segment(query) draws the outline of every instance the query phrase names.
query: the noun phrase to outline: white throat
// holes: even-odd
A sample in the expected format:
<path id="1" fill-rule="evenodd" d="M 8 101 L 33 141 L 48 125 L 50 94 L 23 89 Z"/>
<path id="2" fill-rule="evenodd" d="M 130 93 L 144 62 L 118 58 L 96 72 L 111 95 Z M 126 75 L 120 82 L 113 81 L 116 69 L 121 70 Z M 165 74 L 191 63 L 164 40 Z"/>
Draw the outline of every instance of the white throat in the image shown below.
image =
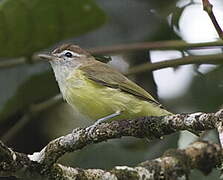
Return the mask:
<path id="1" fill-rule="evenodd" d="M 57 81 L 61 92 L 64 98 L 66 89 L 67 83 L 66 85 L 66 80 L 72 72 L 73 73 L 81 64 L 81 63 L 77 61 L 70 62 L 62 61 L 64 62 L 56 61 L 50 61 L 52 67 L 55 75 L 55 77 Z"/>

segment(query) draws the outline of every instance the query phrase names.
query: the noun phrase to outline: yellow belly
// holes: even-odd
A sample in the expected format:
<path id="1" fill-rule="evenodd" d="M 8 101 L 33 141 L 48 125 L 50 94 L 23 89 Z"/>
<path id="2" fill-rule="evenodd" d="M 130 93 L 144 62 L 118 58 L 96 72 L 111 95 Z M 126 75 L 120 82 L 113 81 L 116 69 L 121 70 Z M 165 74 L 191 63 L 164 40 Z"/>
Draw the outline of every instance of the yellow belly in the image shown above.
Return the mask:
<path id="1" fill-rule="evenodd" d="M 166 115 L 171 113 L 165 110 L 160 108 L 156 105 L 138 98 L 133 95 L 127 93 L 116 89 L 100 85 L 86 78 L 81 75 L 73 77 L 67 79 L 66 91 L 64 96 L 68 103 L 71 105 L 83 114 L 94 120 L 107 116 L 121 110 L 122 114 L 112 119 L 112 120 L 141 117 L 144 116 L 159 116 Z"/>

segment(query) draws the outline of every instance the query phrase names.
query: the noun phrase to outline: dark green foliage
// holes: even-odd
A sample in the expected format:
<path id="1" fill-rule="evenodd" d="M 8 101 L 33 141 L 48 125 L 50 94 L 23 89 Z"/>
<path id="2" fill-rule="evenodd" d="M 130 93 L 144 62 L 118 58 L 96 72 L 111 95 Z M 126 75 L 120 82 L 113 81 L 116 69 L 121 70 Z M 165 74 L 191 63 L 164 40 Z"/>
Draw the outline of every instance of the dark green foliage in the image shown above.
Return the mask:
<path id="1" fill-rule="evenodd" d="M 0 57 L 8 57 L 29 56 L 35 52 L 48 47 L 59 41 L 67 38 L 74 37 L 94 29 L 105 22 L 105 15 L 96 5 L 92 0 L 44 0 L 5 0 L 0 2 Z"/>

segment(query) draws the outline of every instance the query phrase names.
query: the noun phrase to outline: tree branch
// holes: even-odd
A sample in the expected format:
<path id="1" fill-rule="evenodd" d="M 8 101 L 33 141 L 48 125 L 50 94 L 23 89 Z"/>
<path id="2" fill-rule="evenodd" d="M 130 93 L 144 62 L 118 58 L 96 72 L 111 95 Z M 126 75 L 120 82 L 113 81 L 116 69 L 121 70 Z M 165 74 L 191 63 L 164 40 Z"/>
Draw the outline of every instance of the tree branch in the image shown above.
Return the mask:
<path id="1" fill-rule="evenodd" d="M 56 180 L 61 179 L 65 180 L 72 179 L 96 180 L 103 179 L 111 180 L 115 179 L 126 180 L 133 179 L 135 180 L 140 179 L 161 180 L 159 179 L 172 180 L 178 179 L 180 178 L 187 179 L 191 169 L 197 169 L 201 171 L 206 175 L 210 173 L 212 169 L 219 165 L 223 152 L 219 145 L 207 142 L 196 142 L 192 144 L 187 148 L 182 150 L 170 150 L 165 152 L 161 157 L 156 159 L 143 162 L 134 167 L 121 166 L 117 166 L 112 169 L 107 171 L 99 169 L 84 169 L 67 167 L 59 164 L 54 164 L 53 166 L 49 166 L 32 161 L 29 158 L 26 154 L 15 152 L 10 149 L 0 142 L 0 154 L 4 154 L 6 150 L 8 155 L 1 158 L 0 165 L 0 176 L 15 176 L 19 178 L 36 179 L 47 179 Z"/>
<path id="2" fill-rule="evenodd" d="M 215 113 L 202 113 L 182 114 L 178 114 L 169 116 L 155 117 L 144 117 L 131 120 L 127 120 L 113 121 L 110 123 L 103 123 L 98 125 L 96 129 L 92 133 L 89 128 L 77 129 L 71 133 L 65 136 L 63 136 L 52 141 L 44 148 L 39 152 L 29 156 L 32 160 L 50 166 L 54 164 L 61 156 L 68 152 L 72 152 L 81 149 L 86 146 L 93 143 L 98 143 L 109 139 L 120 138 L 124 136 L 131 136 L 139 138 L 143 138 L 145 137 L 149 139 L 160 138 L 165 135 L 166 135 L 182 130 L 187 130 L 191 131 L 198 132 L 211 129 L 218 127 L 219 123 L 223 122 L 223 109 L 222 109 Z"/>
<path id="3" fill-rule="evenodd" d="M 19 65 L 29 64 L 40 63 L 38 62 L 42 62 L 44 61 L 40 59 L 37 55 L 32 55 L 34 56 L 26 57 L 22 57 L 14 59 L 2 60 L 0 60 L 0 69 L 3 68 L 1 69 L 8 68 L 12 68 Z"/>
<path id="4" fill-rule="evenodd" d="M 212 169 L 220 164 L 220 157 L 222 157 L 223 153 L 219 145 L 211 143 L 205 142 L 195 142 L 187 148 L 182 150 L 170 150 L 165 152 L 161 157 L 156 159 L 143 162 L 134 167 L 121 166 L 117 166 L 112 169 L 107 171 L 99 169 L 86 169 L 88 170 L 81 169 L 77 169 L 69 168 L 59 165 L 58 165 L 64 172 L 64 174 L 76 174 L 72 177 L 83 179 L 117 179 L 124 180 L 135 179 L 133 180 L 141 179 L 158 180 L 163 179 L 168 180 L 187 179 L 191 169 L 197 169 L 201 171 L 206 175 L 210 173 Z"/>
<path id="5" fill-rule="evenodd" d="M 166 41 L 148 42 L 144 42 L 129 44 L 118 45 L 106 47 L 100 47 L 88 49 L 89 52 L 93 55 L 97 55 L 116 54 L 130 52 L 142 50 L 180 50 L 197 49 L 214 48 L 223 46 L 223 41 L 208 42 L 202 43 L 186 43 L 185 41 L 179 40 L 173 40 L 171 41 Z M 0 63 L 0 69 L 3 68 L 11 68 L 20 65 L 22 65 L 30 63 L 35 63 L 44 62 L 40 58 L 35 55 L 34 56 L 28 59 L 24 57 L 25 58 L 21 58 L 10 60 L 1 60 Z"/>
<path id="6" fill-rule="evenodd" d="M 222 47 L 223 46 L 223 42 L 222 40 L 213 42 L 195 43 L 188 43 L 184 41 L 180 40 L 171 40 L 167 41 L 163 41 L 147 42 L 143 42 L 128 44 L 123 44 L 105 47 L 99 47 L 88 49 L 89 52 L 94 55 L 101 54 L 99 55 L 112 54 L 117 54 L 131 52 L 143 50 L 180 50 L 199 49 L 204 49 L 211 48 Z"/>
<path id="7" fill-rule="evenodd" d="M 158 70 L 164 68 L 171 67 L 175 67 L 180 65 L 197 64 L 223 64 L 223 55 L 221 54 L 217 54 L 215 55 L 206 55 L 190 56 L 186 56 L 186 57 L 169 60 L 159 62 L 155 63 L 146 63 L 130 68 L 126 74 L 126 75 L 130 75 L 139 73 L 147 71 L 151 71 Z"/>
<path id="8" fill-rule="evenodd" d="M 223 39 L 223 33 L 222 29 L 218 23 L 216 18 L 213 12 L 213 5 L 208 1 L 210 0 L 202 0 L 203 6 L 204 11 L 206 11 L 212 22 L 220 38 Z M 223 124 L 221 123 L 219 123 L 218 127 L 217 127 L 219 135 L 220 142 L 222 147 L 223 147 Z"/>
<path id="9" fill-rule="evenodd" d="M 11 68 L 19 65 L 26 64 L 26 62 L 25 58 L 17 58 L 19 59 L 5 60 L 0 61 L 0 68 Z"/>
<path id="10" fill-rule="evenodd" d="M 210 0 L 202 0 L 203 6 L 204 11 L 206 11 L 212 22 L 220 38 L 223 39 L 223 32 L 220 26 L 217 21 L 212 9 L 213 9 L 213 5 L 208 1 Z"/>
<path id="11" fill-rule="evenodd" d="M 197 132 L 216 128 L 223 122 L 223 109 L 222 109 L 215 113 L 206 113 L 178 114 L 169 116 L 157 117 L 144 117 L 131 120 L 127 120 L 113 121 L 109 123 L 103 123 L 98 125 L 92 132 L 90 128 L 77 129 L 65 136 L 60 137 L 52 141 L 44 148 L 39 152 L 32 155 L 27 155 L 13 151 L 0 142 L 0 176 L 11 176 L 33 178 L 64 179 L 68 179 L 72 177 L 83 179 L 90 179 L 94 176 L 100 178 L 105 176 L 109 179 L 116 177 L 119 179 L 127 179 L 130 177 L 134 179 L 140 179 L 140 177 L 147 177 L 151 179 L 161 179 L 161 177 L 167 179 L 177 179 L 177 177 L 187 177 L 187 176 L 192 168 L 200 169 L 203 173 L 207 174 L 217 165 L 218 165 L 222 156 L 222 150 L 219 145 L 207 143 L 208 142 L 198 142 L 193 144 L 185 150 L 168 151 L 160 158 L 150 161 L 144 162 L 133 168 L 124 166 L 122 167 L 116 167 L 109 171 L 97 170 L 91 170 L 75 169 L 57 164 L 55 164 L 60 157 L 66 153 L 79 150 L 88 145 L 94 143 L 98 143 L 109 139 L 118 138 L 125 136 L 131 136 L 141 138 L 145 137 L 149 139 L 157 138 L 182 130 L 189 130 Z"/>

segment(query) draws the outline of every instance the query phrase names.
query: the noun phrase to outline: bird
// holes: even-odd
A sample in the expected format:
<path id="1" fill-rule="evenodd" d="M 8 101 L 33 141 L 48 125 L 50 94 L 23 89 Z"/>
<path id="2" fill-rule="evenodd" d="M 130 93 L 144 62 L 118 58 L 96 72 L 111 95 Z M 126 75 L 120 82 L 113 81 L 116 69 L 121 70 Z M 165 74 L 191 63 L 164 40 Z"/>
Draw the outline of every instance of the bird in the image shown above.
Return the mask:
<path id="1" fill-rule="evenodd" d="M 172 115 L 172 113 L 163 108 L 163 106 L 145 90 L 118 71 L 107 64 L 97 60 L 87 51 L 74 44 L 63 44 L 48 54 L 39 54 L 39 57 L 50 62 L 58 85 L 63 97 L 73 108 L 96 123 L 125 119 L 131 119 L 146 116 L 161 116 Z"/>

